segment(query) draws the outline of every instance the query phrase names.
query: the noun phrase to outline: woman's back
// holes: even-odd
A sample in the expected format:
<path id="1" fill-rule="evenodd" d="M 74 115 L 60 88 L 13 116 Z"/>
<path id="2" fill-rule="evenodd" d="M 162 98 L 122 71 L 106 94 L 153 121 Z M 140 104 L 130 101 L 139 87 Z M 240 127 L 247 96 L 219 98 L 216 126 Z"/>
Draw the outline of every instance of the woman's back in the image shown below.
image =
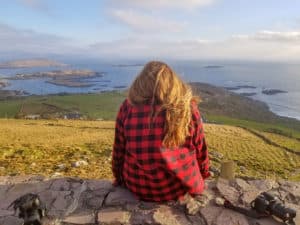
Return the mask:
<path id="1" fill-rule="evenodd" d="M 201 146 L 195 146 L 194 139 L 195 133 L 198 128 L 200 120 L 199 112 L 195 106 L 193 108 L 192 125 L 190 131 L 183 146 L 170 148 L 163 147 L 162 143 L 165 135 L 165 111 L 160 109 L 159 104 L 153 107 L 150 103 L 136 106 L 131 105 L 127 99 L 122 105 L 119 112 L 116 123 L 116 137 L 114 146 L 113 165 L 114 174 L 120 177 L 119 182 L 124 185 L 143 200 L 158 201 L 163 201 L 176 199 L 188 192 L 192 194 L 199 194 L 203 191 L 204 185 L 197 158 L 197 148 L 207 147 L 202 140 Z M 155 114 L 153 119 L 148 115 Z"/>

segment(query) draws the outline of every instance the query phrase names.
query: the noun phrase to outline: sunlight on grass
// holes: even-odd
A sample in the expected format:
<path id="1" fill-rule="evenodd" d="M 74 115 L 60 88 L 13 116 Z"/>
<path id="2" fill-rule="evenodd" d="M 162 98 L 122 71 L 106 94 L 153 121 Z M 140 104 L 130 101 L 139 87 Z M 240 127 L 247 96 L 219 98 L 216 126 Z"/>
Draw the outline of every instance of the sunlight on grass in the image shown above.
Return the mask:
<path id="1" fill-rule="evenodd" d="M 57 172 L 64 176 L 77 176 L 85 178 L 112 178 L 111 169 L 111 156 L 114 134 L 114 122 L 108 121 L 81 121 L 59 120 L 24 120 L 0 119 L 0 175 L 33 174 L 42 174 L 46 176 L 50 176 Z M 293 180 L 300 180 L 298 173 L 300 166 L 300 156 L 285 151 L 281 148 L 272 146 L 253 134 L 241 128 L 231 126 L 210 124 L 205 124 L 205 133 L 210 152 L 220 152 L 223 156 L 223 160 L 234 160 L 237 165 L 237 174 L 241 176 L 264 178 L 289 178 Z M 291 147 L 297 145 L 296 141 L 279 135 L 267 134 L 266 135 L 274 141 Z M 81 160 L 85 161 L 89 164 L 78 167 L 72 166 L 75 162 Z M 212 165 L 218 167 L 221 161 L 211 157 Z M 244 166 L 245 170 L 239 168 Z"/>

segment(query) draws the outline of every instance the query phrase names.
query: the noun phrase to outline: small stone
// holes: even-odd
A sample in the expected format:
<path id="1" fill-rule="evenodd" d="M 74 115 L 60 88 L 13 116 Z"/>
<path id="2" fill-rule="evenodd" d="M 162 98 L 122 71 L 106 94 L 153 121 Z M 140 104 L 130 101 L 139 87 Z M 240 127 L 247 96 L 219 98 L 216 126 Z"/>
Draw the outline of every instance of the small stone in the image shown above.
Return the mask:
<path id="1" fill-rule="evenodd" d="M 88 162 L 84 160 L 81 160 L 77 161 L 71 164 L 73 168 L 74 167 L 76 168 L 82 166 L 87 166 L 88 164 Z"/>
<path id="2" fill-rule="evenodd" d="M 107 224 L 125 224 L 129 223 L 129 220 L 131 215 L 128 211 L 124 211 L 120 209 L 112 208 L 107 208 L 99 211 L 98 216 L 98 223 L 106 225 Z"/>
<path id="3" fill-rule="evenodd" d="M 221 153 L 216 151 L 210 151 L 210 154 L 215 157 L 219 159 L 221 159 L 225 156 Z"/>
<path id="4" fill-rule="evenodd" d="M 63 174 L 59 172 L 55 172 L 55 173 L 51 175 L 51 179 L 52 178 L 62 177 L 63 175 Z"/>
<path id="5" fill-rule="evenodd" d="M 240 171 L 243 173 L 247 172 L 246 171 L 246 167 L 242 166 L 240 166 Z"/>
<path id="6" fill-rule="evenodd" d="M 216 176 L 220 175 L 220 170 L 217 168 L 213 166 L 210 166 L 209 171 L 210 169 L 210 173 L 216 175 Z"/>
<path id="7" fill-rule="evenodd" d="M 64 164 L 60 164 L 56 166 L 56 170 L 57 169 L 61 171 L 65 170 L 66 169 L 66 165 Z"/>

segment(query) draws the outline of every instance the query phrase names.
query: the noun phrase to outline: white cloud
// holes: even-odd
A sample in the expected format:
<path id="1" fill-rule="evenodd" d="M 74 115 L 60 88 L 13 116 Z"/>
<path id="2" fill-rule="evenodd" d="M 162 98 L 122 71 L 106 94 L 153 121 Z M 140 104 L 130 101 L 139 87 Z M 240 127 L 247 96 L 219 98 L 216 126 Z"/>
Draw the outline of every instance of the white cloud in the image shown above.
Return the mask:
<path id="1" fill-rule="evenodd" d="M 300 43 L 298 31 L 291 31 L 287 32 L 277 31 L 268 32 L 264 31 L 258 32 L 251 35 L 237 35 L 226 40 L 220 41 L 198 39 L 182 40 L 162 40 L 160 36 L 154 37 L 140 36 L 136 35 L 131 38 L 105 42 L 100 42 L 86 46 L 72 39 L 41 33 L 31 30 L 19 29 L 0 23 L 0 57 L 8 53 L 13 53 L 18 56 L 20 52 L 26 54 L 34 54 L 42 56 L 47 54 L 66 55 L 79 55 L 83 57 L 98 57 L 115 59 L 120 58 L 152 58 L 196 59 L 221 59 L 258 60 L 299 61 L 300 57 Z"/>
<path id="2" fill-rule="evenodd" d="M 286 32 L 280 32 L 280 39 L 276 32 L 271 34 L 264 32 L 259 32 L 253 35 L 237 35 L 233 38 L 221 41 L 204 40 L 198 39 L 192 40 L 170 41 L 165 41 L 157 39 L 144 39 L 138 38 L 126 39 L 115 41 L 98 43 L 91 46 L 94 52 L 99 52 L 102 54 L 110 57 L 122 55 L 129 58 L 140 58 L 144 57 L 151 58 L 159 58 L 192 59 L 221 59 L 244 60 L 285 61 L 299 61 L 300 57 L 300 42 L 295 41 L 295 33 Z M 257 37 L 262 34 L 266 35 L 268 38 Z M 289 37 L 291 36 L 294 38 L 286 38 L 282 39 L 282 37 Z"/>
<path id="3" fill-rule="evenodd" d="M 255 38 L 258 40 L 275 41 L 282 41 L 289 42 L 300 41 L 300 31 L 286 32 L 267 31 L 266 31 L 260 31 L 262 32 L 258 32 L 254 37 Z"/>
<path id="4" fill-rule="evenodd" d="M 236 39 L 249 39 L 261 41 L 274 42 L 290 42 L 288 43 L 296 42 L 300 42 L 300 31 L 285 31 L 287 32 L 273 31 L 266 30 L 255 33 L 254 35 L 234 35 L 233 38 Z"/>
<path id="5" fill-rule="evenodd" d="M 115 10 L 111 10 L 111 15 L 115 17 L 118 21 L 128 26 L 134 30 L 134 31 L 143 32 L 155 32 L 159 33 L 164 32 L 179 32 L 183 31 L 186 25 L 185 23 L 179 22 L 175 22 L 160 18 L 158 18 L 152 15 L 148 15 L 137 12 L 138 11 L 129 10 L 113 9 Z"/>
<path id="6" fill-rule="evenodd" d="M 111 0 L 110 2 L 115 5 L 120 6 L 124 6 L 129 7 L 127 6 L 133 7 L 137 7 L 149 9 L 169 8 L 186 9 L 192 9 L 201 7 L 209 5 L 217 1 L 215 0 Z"/>
<path id="7" fill-rule="evenodd" d="M 0 23 L 0 52 L 24 52 L 40 54 L 41 53 L 49 54 L 54 53 L 58 54 L 71 52 L 73 48 L 72 46 L 73 40 L 72 40 L 54 35 L 41 33 L 31 30 L 19 29 Z"/>

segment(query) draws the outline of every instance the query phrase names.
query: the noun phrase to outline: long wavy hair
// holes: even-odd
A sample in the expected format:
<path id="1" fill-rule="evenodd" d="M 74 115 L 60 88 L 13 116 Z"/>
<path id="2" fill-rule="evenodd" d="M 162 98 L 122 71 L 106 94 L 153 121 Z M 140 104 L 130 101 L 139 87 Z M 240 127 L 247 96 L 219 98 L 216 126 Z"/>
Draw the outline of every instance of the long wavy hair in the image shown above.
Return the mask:
<path id="1" fill-rule="evenodd" d="M 160 111 L 165 110 L 166 114 L 166 118 L 164 134 L 165 134 L 162 144 L 166 147 L 173 147 L 183 145 L 189 133 L 189 127 L 191 123 L 191 102 L 195 101 L 196 105 L 199 101 L 199 97 L 193 96 L 191 88 L 181 80 L 175 72 L 165 63 L 157 61 L 152 61 L 147 63 L 131 85 L 128 94 L 128 100 L 133 105 L 138 105 L 145 104 L 150 102 L 152 107 L 149 123 L 151 124 L 155 117 Z M 155 105 L 161 105 L 159 112 L 154 112 Z"/>

